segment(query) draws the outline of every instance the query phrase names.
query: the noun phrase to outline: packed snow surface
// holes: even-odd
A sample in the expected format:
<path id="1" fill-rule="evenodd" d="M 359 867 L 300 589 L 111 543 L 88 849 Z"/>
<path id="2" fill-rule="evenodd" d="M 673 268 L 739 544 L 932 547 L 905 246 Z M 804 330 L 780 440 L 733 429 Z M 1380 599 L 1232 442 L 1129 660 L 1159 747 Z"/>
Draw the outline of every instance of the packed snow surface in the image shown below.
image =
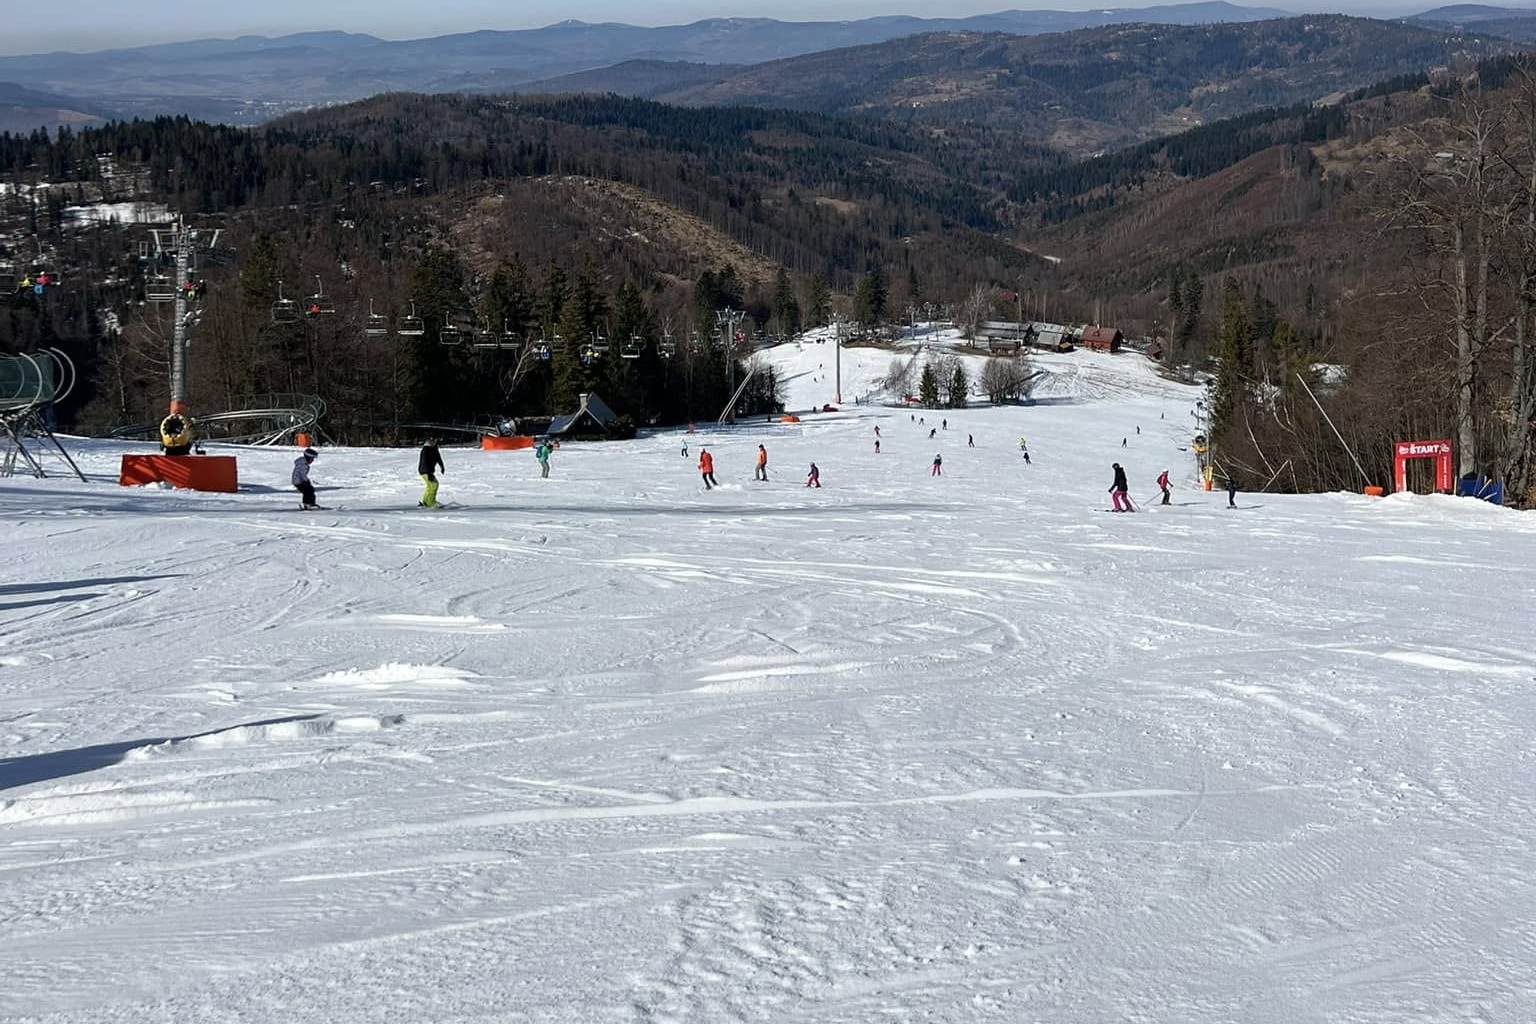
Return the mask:
<path id="1" fill-rule="evenodd" d="M 1536 1020 L 1536 652 L 1536 518 L 1463 499 L 1238 494 L 1238 509 L 1193 488 L 1191 390 L 1159 380 L 1135 355 L 1043 358 L 1039 403 L 1025 408 L 911 412 L 872 404 L 770 424 L 562 447 L 544 481 L 531 454 L 447 450 L 442 497 L 462 507 L 419 512 L 414 451 L 325 449 L 313 470 L 326 511 L 302 514 L 286 485 L 292 450 L 238 450 L 244 493 L 225 496 L 115 487 L 116 444 L 74 442 L 92 481 L 0 479 L 0 1019 L 10 1022 L 686 1022 L 1163 1024 Z M 794 346 L 772 354 L 800 407 L 832 401 L 829 352 Z M 891 352 L 845 351 L 845 392 L 874 391 Z M 1141 514 L 1104 513 L 1115 460 L 1127 466 Z M 708 443 L 723 487 L 706 493 L 693 466 Z M 1154 477 L 1173 470 L 1174 504 L 1154 506 Z M 751 481 L 757 444 L 770 452 L 770 483 Z M 802 486 L 814 459 L 824 488 Z"/>

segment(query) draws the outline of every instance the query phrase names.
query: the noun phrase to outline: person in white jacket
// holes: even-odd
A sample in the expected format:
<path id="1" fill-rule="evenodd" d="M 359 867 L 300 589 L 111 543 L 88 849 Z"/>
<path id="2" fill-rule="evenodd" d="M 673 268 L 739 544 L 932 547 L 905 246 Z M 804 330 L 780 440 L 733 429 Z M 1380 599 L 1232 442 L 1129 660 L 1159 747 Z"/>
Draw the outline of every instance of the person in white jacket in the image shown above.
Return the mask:
<path id="1" fill-rule="evenodd" d="M 313 448 L 306 448 L 300 456 L 295 460 L 291 476 L 292 484 L 300 493 L 302 497 L 301 510 L 309 510 L 318 508 L 314 488 L 309 479 L 310 466 L 318 454 Z"/>

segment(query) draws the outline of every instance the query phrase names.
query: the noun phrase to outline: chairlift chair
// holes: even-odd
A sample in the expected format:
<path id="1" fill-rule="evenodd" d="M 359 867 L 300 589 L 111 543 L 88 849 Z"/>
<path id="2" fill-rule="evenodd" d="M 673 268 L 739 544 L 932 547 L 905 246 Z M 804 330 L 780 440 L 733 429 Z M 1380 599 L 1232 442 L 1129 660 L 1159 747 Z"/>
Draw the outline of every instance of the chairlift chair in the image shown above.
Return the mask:
<path id="1" fill-rule="evenodd" d="M 465 331 L 458 325 L 451 322 L 445 322 L 440 329 L 438 339 L 440 344 L 446 346 L 458 346 L 463 342 Z"/>
<path id="2" fill-rule="evenodd" d="M 499 349 L 506 351 L 516 351 L 520 349 L 522 341 L 519 335 L 515 332 L 510 330 L 505 325 L 499 340 Z"/>
<path id="3" fill-rule="evenodd" d="M 642 349 L 642 341 L 639 336 L 632 336 L 629 340 L 624 343 L 622 348 L 621 355 L 623 359 L 639 359 Z"/>
<path id="4" fill-rule="evenodd" d="M 551 357 L 551 349 L 549 344 L 541 339 L 536 345 L 534 349 L 535 355 L 542 361 L 549 361 Z"/>
<path id="5" fill-rule="evenodd" d="M 145 286 L 145 300 L 154 303 L 173 302 L 176 297 L 176 287 L 170 278 L 165 275 L 155 275 L 147 280 Z"/>
<path id="6" fill-rule="evenodd" d="M 592 341 L 590 346 L 597 356 L 606 355 L 610 350 L 610 343 L 603 331 L 599 330 L 594 333 Z"/>
<path id="7" fill-rule="evenodd" d="M 282 281 L 278 281 L 277 285 L 278 295 L 271 308 L 271 321 L 277 325 L 288 325 L 296 323 L 302 318 L 299 303 L 295 300 L 284 297 Z M 174 286 L 172 286 L 171 298 L 174 298 Z"/>
<path id="8" fill-rule="evenodd" d="M 658 346 L 658 351 L 663 358 L 671 359 L 674 356 L 676 348 L 675 342 L 670 334 L 664 334 Z"/>
<path id="9" fill-rule="evenodd" d="M 411 302 L 411 314 L 400 319 L 397 331 L 399 335 L 407 337 L 420 337 L 426 334 L 424 320 L 416 314 L 414 302 Z"/>
<path id="10" fill-rule="evenodd" d="M 370 310 L 363 329 L 363 334 L 367 337 L 386 337 L 389 332 L 388 318 L 384 314 L 379 314 L 374 311 L 373 302 L 370 298 Z"/>
<path id="11" fill-rule="evenodd" d="M 583 347 L 579 355 L 583 364 L 589 366 L 598 360 L 599 354 L 596 350 L 594 345 L 590 344 Z"/>
<path id="12" fill-rule="evenodd" d="M 317 292 L 306 300 L 305 309 L 306 315 L 312 318 L 323 316 L 333 315 L 336 311 L 335 303 L 326 298 L 323 291 L 323 283 L 319 275 L 316 275 L 317 287 Z"/>

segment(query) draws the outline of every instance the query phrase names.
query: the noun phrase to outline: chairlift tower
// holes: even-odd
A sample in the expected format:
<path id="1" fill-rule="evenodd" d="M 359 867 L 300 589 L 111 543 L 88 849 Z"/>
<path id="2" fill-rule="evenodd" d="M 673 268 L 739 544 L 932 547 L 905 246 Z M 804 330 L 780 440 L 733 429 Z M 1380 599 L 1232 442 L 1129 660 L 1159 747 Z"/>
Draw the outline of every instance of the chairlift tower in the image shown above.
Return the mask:
<path id="1" fill-rule="evenodd" d="M 195 254 L 199 249 L 207 250 L 216 245 L 220 230 L 206 232 L 188 228 L 179 219 L 172 228 L 152 230 L 156 252 L 162 257 L 174 260 L 176 289 L 174 304 L 173 333 L 170 357 L 170 390 L 169 413 L 161 425 L 163 447 L 167 455 L 187 455 L 192 449 L 193 433 L 189 402 L 187 362 L 188 336 L 192 321 L 189 305 L 190 291 L 186 286 L 193 268 Z"/>
<path id="2" fill-rule="evenodd" d="M 233 263 L 234 253 L 215 248 L 220 232 L 188 228 L 179 218 L 171 227 L 151 230 L 158 257 L 173 261 L 176 268 L 174 306 L 174 323 L 170 357 L 170 395 L 168 416 L 159 425 L 162 455 L 123 454 L 119 482 L 126 487 L 157 483 L 196 490 L 230 493 L 238 490 L 237 461 L 233 456 L 190 456 L 194 449 L 194 425 L 190 410 L 187 351 L 190 330 L 196 320 L 191 304 L 201 298 L 201 286 L 190 279 L 199 255 L 215 263 Z"/>
<path id="3" fill-rule="evenodd" d="M 841 354 L 846 324 L 846 318 L 841 314 L 834 314 L 832 318 L 834 327 L 835 369 L 835 383 L 834 402 L 840 405 L 842 401 L 841 394 Z"/>
<path id="4" fill-rule="evenodd" d="M 734 395 L 736 391 L 735 373 L 736 369 L 735 361 L 737 329 L 745 318 L 745 312 L 727 307 L 716 311 L 716 322 L 725 351 L 728 382 L 728 393 Z M 730 409 L 731 417 L 734 420 L 734 409 Z"/>

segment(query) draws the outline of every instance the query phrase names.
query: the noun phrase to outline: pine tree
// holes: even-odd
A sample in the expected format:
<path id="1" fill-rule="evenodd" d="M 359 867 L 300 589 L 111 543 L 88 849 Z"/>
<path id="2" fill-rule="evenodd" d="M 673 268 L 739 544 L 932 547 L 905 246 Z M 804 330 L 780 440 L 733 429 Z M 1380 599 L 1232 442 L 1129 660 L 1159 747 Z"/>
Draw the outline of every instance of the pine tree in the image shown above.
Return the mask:
<path id="1" fill-rule="evenodd" d="M 788 334 L 798 333 L 800 329 L 800 309 L 791 280 L 786 270 L 780 267 L 776 278 L 771 310 L 771 314 L 779 333 Z"/>
<path id="2" fill-rule="evenodd" d="M 485 319 L 492 331 L 509 331 L 522 335 L 526 333 L 533 318 L 535 305 L 526 268 L 518 255 L 498 265 L 492 276 L 485 295 L 483 306 Z"/>
<path id="3" fill-rule="evenodd" d="M 1307 375 L 1310 364 L 1309 356 L 1300 338 L 1286 320 L 1279 320 L 1275 325 L 1270 345 L 1274 360 L 1278 386 L 1282 394 L 1288 395 L 1298 388 L 1297 374 Z"/>
<path id="4" fill-rule="evenodd" d="M 464 288 L 464 270 L 456 254 L 434 245 L 426 251 L 413 276 L 410 299 L 426 327 L 425 336 L 409 339 L 414 372 L 407 406 L 416 416 L 431 420 L 457 418 L 465 412 L 461 405 L 466 394 L 471 394 L 472 373 L 460 348 L 438 344 L 444 327 L 459 320 L 469 307 Z"/>
<path id="5" fill-rule="evenodd" d="M 598 329 L 603 326 L 607 315 L 607 299 L 602 293 L 596 262 L 589 255 L 585 259 L 562 312 L 559 330 L 563 342 L 552 355 L 553 379 L 550 400 L 554 410 L 575 410 L 580 394 L 592 391 L 601 371 L 594 360 L 583 359 L 583 354 L 591 344 Z"/>
<path id="6" fill-rule="evenodd" d="M 962 408 L 966 406 L 969 387 L 969 379 L 963 360 L 957 359 L 953 368 L 949 388 L 950 406 L 956 408 Z"/>
<path id="7" fill-rule="evenodd" d="M 567 275 L 563 268 L 551 257 L 545 269 L 544 282 L 536 307 L 537 324 L 536 328 L 544 338 L 553 344 L 553 334 L 557 332 L 569 291 Z"/>
<path id="8" fill-rule="evenodd" d="M 856 320 L 868 327 L 878 326 L 883 319 L 888 299 L 887 289 L 880 266 L 876 264 L 860 280 L 856 289 L 854 300 L 854 315 Z"/>
<path id="9" fill-rule="evenodd" d="M 1211 383 L 1211 439 L 1213 446 L 1219 446 L 1231 433 L 1238 409 L 1246 400 L 1253 375 L 1252 358 L 1252 331 L 1241 286 L 1234 280 L 1229 278 L 1224 287 L 1222 319 L 1218 336 L 1216 373 Z"/>
<path id="10" fill-rule="evenodd" d="M 933 408 L 938 406 L 940 386 L 937 372 L 933 363 L 925 363 L 919 380 L 919 401 L 926 407 Z"/>
<path id="11" fill-rule="evenodd" d="M 828 324 L 831 313 L 831 291 L 825 276 L 818 270 L 812 277 L 809 287 L 807 307 L 811 326 L 819 327 Z"/>
<path id="12" fill-rule="evenodd" d="M 1178 300 L 1178 316 L 1173 326 L 1172 336 L 1174 348 L 1180 358 L 1186 357 L 1197 338 L 1200 318 L 1202 314 L 1203 280 L 1191 270 L 1183 279 L 1177 290 Z"/>

